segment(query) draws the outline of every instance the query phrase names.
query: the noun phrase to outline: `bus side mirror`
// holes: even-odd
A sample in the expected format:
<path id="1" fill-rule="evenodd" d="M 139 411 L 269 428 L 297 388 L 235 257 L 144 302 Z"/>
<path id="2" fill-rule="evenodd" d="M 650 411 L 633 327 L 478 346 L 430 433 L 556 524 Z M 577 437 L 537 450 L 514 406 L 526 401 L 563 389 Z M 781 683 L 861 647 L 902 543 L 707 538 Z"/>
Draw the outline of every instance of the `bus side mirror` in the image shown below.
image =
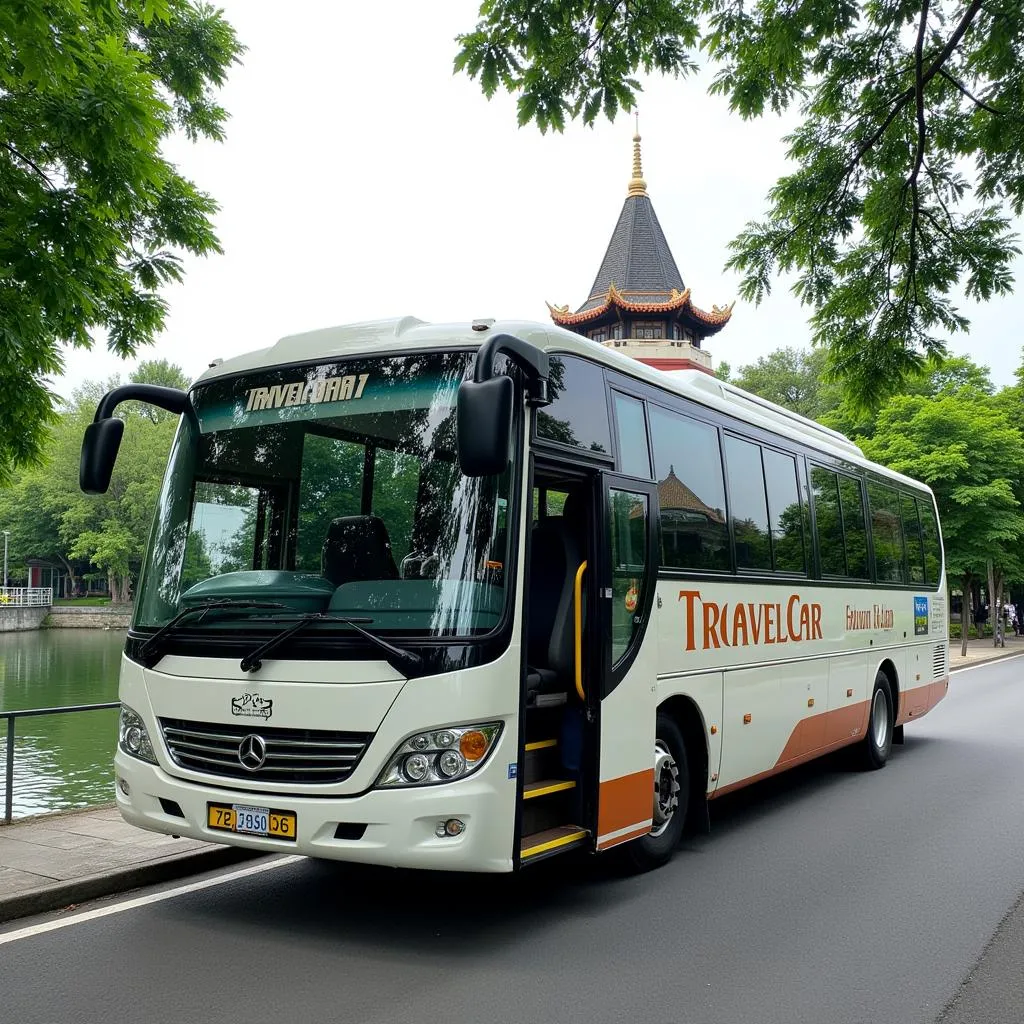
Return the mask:
<path id="1" fill-rule="evenodd" d="M 494 475 L 504 471 L 508 462 L 513 407 L 514 387 L 512 379 L 507 376 L 496 376 L 483 381 L 462 381 L 457 398 L 457 437 L 460 468 L 465 475 L 473 477 Z"/>
<path id="2" fill-rule="evenodd" d="M 107 418 L 92 423 L 86 428 L 82 447 L 80 463 L 80 487 L 83 492 L 90 494 L 103 494 L 107 491 L 125 427 L 124 421 L 118 418 Z"/>

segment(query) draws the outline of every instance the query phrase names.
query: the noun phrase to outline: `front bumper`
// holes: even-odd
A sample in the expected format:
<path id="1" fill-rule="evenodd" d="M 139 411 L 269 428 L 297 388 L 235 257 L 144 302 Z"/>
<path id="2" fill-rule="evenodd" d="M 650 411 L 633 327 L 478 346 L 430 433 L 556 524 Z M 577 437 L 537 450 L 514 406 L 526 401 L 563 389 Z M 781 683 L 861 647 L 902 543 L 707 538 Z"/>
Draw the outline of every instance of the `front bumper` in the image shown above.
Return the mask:
<path id="1" fill-rule="evenodd" d="M 115 785 L 117 805 L 125 821 L 148 830 L 261 851 L 417 869 L 492 872 L 511 872 L 514 814 L 509 811 L 508 795 L 516 786 L 508 778 L 507 763 L 514 760 L 515 733 L 505 729 L 483 768 L 464 780 L 435 786 L 371 791 L 352 797 L 318 797 L 268 793 L 252 794 L 225 787 L 186 782 L 118 750 L 115 759 L 115 775 L 129 785 L 128 797 Z M 210 829 L 207 825 L 207 803 L 258 805 L 297 813 L 296 841 L 246 836 Z M 460 836 L 439 838 L 434 834 L 438 821 L 460 818 L 467 827 Z M 360 839 L 335 839 L 338 825 L 367 825 Z M 165 812 L 160 799 L 178 804 L 185 817 Z"/>

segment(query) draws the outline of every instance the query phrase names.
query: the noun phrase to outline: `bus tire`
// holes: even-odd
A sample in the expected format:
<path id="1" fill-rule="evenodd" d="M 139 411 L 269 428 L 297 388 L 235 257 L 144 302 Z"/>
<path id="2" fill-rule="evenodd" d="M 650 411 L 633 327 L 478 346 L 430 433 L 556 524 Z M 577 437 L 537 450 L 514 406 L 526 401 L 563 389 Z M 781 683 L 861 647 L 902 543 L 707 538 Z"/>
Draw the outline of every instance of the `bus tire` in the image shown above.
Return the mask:
<path id="1" fill-rule="evenodd" d="M 866 735 L 861 745 L 861 765 L 867 770 L 876 770 L 884 767 L 890 755 L 893 743 L 894 725 L 893 704 L 890 683 L 885 673 L 879 670 L 876 675 L 873 689 Z"/>
<path id="2" fill-rule="evenodd" d="M 638 872 L 647 871 L 667 863 L 679 843 L 685 826 L 689 804 L 690 780 L 686 747 L 682 734 L 674 719 L 667 713 L 659 712 L 657 718 L 654 757 L 653 827 L 651 832 L 626 844 L 624 852 L 629 868 Z"/>

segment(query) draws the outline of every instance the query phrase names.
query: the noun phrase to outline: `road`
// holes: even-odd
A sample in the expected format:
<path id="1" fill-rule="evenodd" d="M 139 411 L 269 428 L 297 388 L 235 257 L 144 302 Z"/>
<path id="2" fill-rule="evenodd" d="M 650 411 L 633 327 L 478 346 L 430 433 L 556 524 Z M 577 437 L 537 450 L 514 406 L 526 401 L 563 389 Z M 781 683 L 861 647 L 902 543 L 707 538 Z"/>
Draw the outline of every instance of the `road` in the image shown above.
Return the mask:
<path id="1" fill-rule="evenodd" d="M 934 1024 L 1010 1024 L 1024 1020 L 1024 908 L 1012 913 L 1024 887 L 1024 657 L 954 673 L 949 697 L 908 733 L 883 772 L 853 772 L 838 757 L 804 768 L 715 804 L 710 835 L 688 841 L 668 867 L 641 877 L 620 877 L 601 860 L 553 861 L 514 878 L 444 876 L 361 869 L 296 860 L 263 860 L 194 886 L 91 905 L 75 914 L 18 922 L 0 930 L 0 1021 L 32 1022 L 352 1022 L 386 1024 L 423 1021 L 687 1024 Z"/>

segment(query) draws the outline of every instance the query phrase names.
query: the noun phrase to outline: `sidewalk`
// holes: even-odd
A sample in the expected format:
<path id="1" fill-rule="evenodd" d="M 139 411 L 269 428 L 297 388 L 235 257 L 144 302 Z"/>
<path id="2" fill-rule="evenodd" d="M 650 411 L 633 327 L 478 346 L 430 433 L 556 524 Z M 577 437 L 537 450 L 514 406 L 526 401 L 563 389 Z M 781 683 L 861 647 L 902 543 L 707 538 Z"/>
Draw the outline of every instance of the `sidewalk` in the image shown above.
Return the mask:
<path id="1" fill-rule="evenodd" d="M 961 641 L 957 639 L 950 640 L 949 661 L 951 670 L 1020 654 L 1024 654 L 1024 636 L 1016 637 L 1011 633 L 1006 638 L 1006 648 L 998 648 L 993 646 L 993 641 L 991 637 L 978 640 L 969 640 L 966 658 L 961 656 Z"/>
<path id="2" fill-rule="evenodd" d="M 254 856 L 249 851 L 155 834 L 125 824 L 114 806 L 96 809 L 35 817 L 0 828 L 0 922 L 70 906 L 91 899 L 221 867 Z"/>

